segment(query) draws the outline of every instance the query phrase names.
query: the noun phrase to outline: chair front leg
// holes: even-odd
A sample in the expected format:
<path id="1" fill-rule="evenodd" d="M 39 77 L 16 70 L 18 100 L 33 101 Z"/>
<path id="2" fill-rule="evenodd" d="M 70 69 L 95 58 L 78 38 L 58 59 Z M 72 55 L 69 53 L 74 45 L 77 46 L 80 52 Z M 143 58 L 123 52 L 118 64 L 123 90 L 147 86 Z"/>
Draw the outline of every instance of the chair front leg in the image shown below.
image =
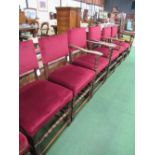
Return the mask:
<path id="1" fill-rule="evenodd" d="M 44 74 L 46 81 L 48 78 L 48 64 L 44 64 Z"/>
<path id="2" fill-rule="evenodd" d="M 112 59 L 113 48 L 109 47 L 109 58 L 108 56 L 109 60 L 108 66 L 107 69 L 106 73 L 107 71 L 106 76 L 106 80 L 109 74 L 110 73 L 111 73 L 110 67 L 112 63 L 111 64 L 112 60 L 111 57 Z"/>

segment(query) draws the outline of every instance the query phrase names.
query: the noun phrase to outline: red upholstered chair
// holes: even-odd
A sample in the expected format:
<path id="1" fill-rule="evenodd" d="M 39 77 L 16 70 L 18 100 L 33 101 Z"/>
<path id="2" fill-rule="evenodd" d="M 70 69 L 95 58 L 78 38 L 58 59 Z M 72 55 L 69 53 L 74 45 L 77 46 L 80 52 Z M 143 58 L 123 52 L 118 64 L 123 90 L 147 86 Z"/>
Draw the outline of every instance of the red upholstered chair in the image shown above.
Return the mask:
<path id="1" fill-rule="evenodd" d="M 68 53 L 69 55 L 68 42 L 68 38 L 67 33 L 66 33 L 58 35 L 45 38 L 40 38 L 39 40 L 39 44 L 41 52 L 43 64 L 44 64 L 45 72 L 46 76 L 49 81 L 57 83 L 73 91 L 74 98 L 73 99 L 73 116 L 77 113 L 85 102 L 90 98 L 91 92 L 91 85 L 92 85 L 95 74 L 96 73 L 92 70 L 88 69 L 78 66 L 72 64 L 68 64 L 67 59 Z M 58 61 L 62 58 L 66 61 L 66 65 L 62 66 L 52 72 L 49 71 L 50 63 Z M 83 101 L 82 103 L 79 101 Z M 81 42 L 78 43 L 81 44 Z"/>
<path id="2" fill-rule="evenodd" d="M 113 44 L 106 42 L 105 41 L 109 40 L 109 38 L 111 35 L 111 27 L 105 27 L 105 30 L 103 27 L 102 32 L 100 26 L 91 26 L 90 28 L 89 26 L 89 30 L 88 37 L 89 43 L 91 43 L 90 48 L 95 49 L 93 50 L 99 51 L 103 53 L 103 57 L 107 58 L 111 57 L 111 60 L 109 66 L 109 70 L 112 71 L 114 70 L 117 65 L 119 61 L 120 52 L 119 50 L 119 46 L 116 45 L 112 43 Z M 103 36 L 104 38 L 104 43 L 102 40 Z"/>
<path id="3" fill-rule="evenodd" d="M 96 90 L 98 86 L 104 82 L 107 74 L 109 61 L 110 61 L 109 58 L 102 57 L 103 54 L 100 52 L 93 50 L 88 50 L 87 47 L 86 31 L 85 28 L 75 28 L 68 31 L 68 37 L 70 49 L 70 59 L 73 64 L 90 69 L 94 71 L 95 71 L 96 74 L 93 87 L 94 91 Z M 101 37 L 101 35 L 99 31 L 95 31 L 95 32 L 93 35 L 92 33 L 92 37 L 100 36 Z M 74 57 L 74 53 L 78 53 L 76 52 L 84 52 L 77 57 Z M 99 39 L 101 39 L 100 38 L 96 38 Z"/>
<path id="4" fill-rule="evenodd" d="M 120 34 L 118 34 L 118 26 L 115 25 L 111 27 L 111 42 L 112 42 L 120 46 L 122 50 L 119 51 L 125 56 L 129 53 L 130 49 L 131 46 L 133 41 L 134 35 L 133 33 L 125 32 L 127 33 L 123 32 L 120 32 Z M 125 34 L 130 36 L 130 40 L 128 40 L 128 41 L 121 37 L 120 39 L 119 35 L 122 34 L 120 35 Z"/>
<path id="5" fill-rule="evenodd" d="M 23 155 L 29 152 L 29 147 L 30 149 L 28 141 L 24 134 L 20 132 L 19 133 L 19 155 Z"/>
<path id="6" fill-rule="evenodd" d="M 73 96 L 72 91 L 55 83 L 44 80 L 36 80 L 20 88 L 19 93 L 19 119 L 20 129 L 29 139 L 29 141 L 33 147 L 34 151 L 42 154 L 47 148 L 56 138 L 62 131 L 71 121 L 71 103 Z M 38 68 L 38 63 L 36 58 L 35 51 L 32 41 L 27 41 L 25 42 L 20 42 L 19 49 L 19 69 L 20 77 L 31 71 L 35 73 L 37 79 L 38 77 L 36 72 Z"/>
<path id="7" fill-rule="evenodd" d="M 117 29 L 116 28 L 118 27 L 114 26 L 110 26 L 102 28 L 102 33 L 101 40 L 111 42 L 109 43 L 114 43 L 115 44 L 117 45 L 114 49 L 118 51 L 119 51 L 120 55 L 121 54 L 124 52 L 125 52 L 126 49 L 120 44 L 117 44 L 115 43 L 117 42 L 113 42 L 112 40 L 112 36 L 116 35 Z"/>

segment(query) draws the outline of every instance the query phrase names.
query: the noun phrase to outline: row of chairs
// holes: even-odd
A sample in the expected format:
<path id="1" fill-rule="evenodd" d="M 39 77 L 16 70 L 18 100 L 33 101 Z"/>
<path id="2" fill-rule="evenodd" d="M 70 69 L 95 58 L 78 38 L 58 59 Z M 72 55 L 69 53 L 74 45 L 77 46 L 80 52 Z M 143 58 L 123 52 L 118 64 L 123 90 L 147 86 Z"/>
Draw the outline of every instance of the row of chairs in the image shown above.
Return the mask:
<path id="1" fill-rule="evenodd" d="M 121 39 L 116 38 L 117 34 L 117 27 L 114 27 L 116 33 L 113 37 L 113 27 L 107 28 L 102 29 L 98 26 L 91 26 L 87 35 L 85 28 L 78 28 L 70 29 L 67 33 L 46 37 L 39 38 L 39 46 L 43 64 L 44 72 L 46 79 L 43 80 L 39 79 L 38 72 L 39 68 L 34 46 L 31 40 L 19 43 L 19 68 L 20 78 L 33 72 L 36 80 L 20 88 L 19 93 L 19 118 L 20 130 L 26 137 L 28 139 L 29 145 L 25 145 L 25 149 L 22 148 L 22 153 L 31 150 L 32 154 L 44 154 L 49 147 L 66 127 L 71 123 L 73 119 L 87 101 L 90 100 L 96 90 L 104 83 L 108 76 L 115 70 L 116 66 L 122 62 L 129 52 L 131 46 L 131 42 L 127 42 Z M 61 58 L 65 59 L 65 65 L 58 68 L 51 72 L 50 67 Z M 74 55 L 80 52 L 78 58 Z"/>

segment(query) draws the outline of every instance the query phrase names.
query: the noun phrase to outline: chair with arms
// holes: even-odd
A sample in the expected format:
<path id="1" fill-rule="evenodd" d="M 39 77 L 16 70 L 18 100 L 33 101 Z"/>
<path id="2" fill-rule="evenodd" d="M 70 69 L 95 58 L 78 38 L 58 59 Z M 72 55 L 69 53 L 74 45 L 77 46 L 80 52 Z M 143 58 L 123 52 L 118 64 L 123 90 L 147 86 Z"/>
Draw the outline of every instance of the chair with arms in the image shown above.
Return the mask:
<path id="1" fill-rule="evenodd" d="M 119 35 L 118 33 L 118 26 L 115 25 L 111 27 L 111 42 L 112 42 L 120 46 L 122 46 L 120 47 L 124 50 L 121 51 L 124 57 L 128 56 L 126 55 L 129 54 L 131 46 L 132 46 L 132 44 L 134 37 L 134 33 L 132 32 L 122 31 L 121 30 Z M 123 34 L 126 35 L 128 35 L 130 39 L 128 40 L 126 40 L 126 39 L 122 37 L 121 37 L 117 37 L 121 35 L 122 36 Z"/>
<path id="2" fill-rule="evenodd" d="M 73 64 L 90 69 L 94 71 L 95 71 L 95 75 L 93 88 L 94 90 L 92 91 L 96 91 L 99 86 L 105 81 L 108 70 L 109 64 L 111 60 L 111 54 L 108 58 L 102 57 L 103 53 L 95 49 L 96 50 L 88 50 L 87 47 L 86 31 L 85 28 L 75 28 L 70 30 L 69 30 L 68 34 L 70 51 L 70 59 Z M 78 57 L 74 57 L 74 53 L 78 53 L 76 52 L 84 52 Z M 108 44 L 107 45 L 108 47 Z"/>
<path id="3" fill-rule="evenodd" d="M 39 39 L 39 44 L 41 52 L 46 77 L 49 81 L 57 83 L 73 91 L 73 103 L 72 108 L 73 106 L 73 111 L 72 116 L 74 117 L 76 114 L 82 107 L 90 98 L 92 90 L 91 85 L 92 85 L 95 74 L 95 72 L 89 69 L 88 69 L 68 63 L 67 58 L 69 54 L 68 43 L 68 37 L 67 33 L 63 33 L 65 34 L 61 34 L 54 36 L 44 37 Z M 64 59 L 66 63 L 66 64 L 56 69 L 52 72 L 50 70 L 50 66 L 56 62 L 59 63 L 60 59 Z"/>
<path id="4" fill-rule="evenodd" d="M 110 43 L 108 42 L 109 38 L 110 35 L 111 37 L 111 28 L 107 27 L 101 31 L 101 30 L 100 26 L 91 26 L 90 28 L 89 26 L 89 31 L 88 36 L 89 46 L 90 48 L 101 52 L 102 54 L 103 52 L 103 57 L 108 58 L 109 58 L 110 54 L 111 54 L 111 60 L 109 66 L 109 72 L 108 74 L 112 73 L 114 71 L 120 60 L 120 55 L 119 46 L 115 45 L 116 44 Z M 102 41 L 102 39 L 104 36 L 104 41 Z M 111 51 L 113 52 L 110 53 L 110 51 Z"/>
<path id="5" fill-rule="evenodd" d="M 71 104 L 73 95 L 72 91 L 66 88 L 52 82 L 45 80 L 40 80 L 37 74 L 38 68 L 38 64 L 33 43 L 31 40 L 23 42 L 20 42 L 19 49 L 19 67 L 20 79 L 28 74 L 33 73 L 35 74 L 36 80 L 21 87 L 19 91 L 19 119 L 20 129 L 27 137 L 29 142 L 33 149 L 33 154 L 43 154 L 54 141 L 63 130 L 71 121 Z"/>

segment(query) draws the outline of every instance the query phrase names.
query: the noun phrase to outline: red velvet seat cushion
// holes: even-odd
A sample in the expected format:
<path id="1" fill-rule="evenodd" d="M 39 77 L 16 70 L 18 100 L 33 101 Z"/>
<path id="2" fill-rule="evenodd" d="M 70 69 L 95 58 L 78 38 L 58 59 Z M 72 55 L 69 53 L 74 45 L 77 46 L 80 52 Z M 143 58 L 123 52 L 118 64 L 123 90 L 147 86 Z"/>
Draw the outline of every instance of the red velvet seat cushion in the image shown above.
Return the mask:
<path id="1" fill-rule="evenodd" d="M 119 53 L 121 53 L 125 52 L 126 48 L 123 46 L 120 45 L 115 48 L 114 49 L 119 51 Z"/>
<path id="2" fill-rule="evenodd" d="M 20 131 L 19 134 L 19 154 L 23 154 L 24 153 L 28 150 L 29 146 L 27 139 L 25 136 L 26 135 L 23 135 Z"/>
<path id="3" fill-rule="evenodd" d="M 87 55 L 83 55 L 77 58 L 73 61 L 73 64 L 80 65 L 78 66 L 86 67 L 86 68 L 94 70 L 94 68 L 96 60 L 96 56 L 92 54 L 85 54 Z M 105 69 L 108 64 L 108 62 L 109 62 L 107 58 L 101 57 L 99 57 L 99 62 L 97 68 L 97 73 L 101 72 L 104 68 Z"/>
<path id="4" fill-rule="evenodd" d="M 123 47 L 122 48 L 123 50 L 121 51 L 125 51 L 128 47 L 129 49 L 130 44 L 129 43 L 124 41 L 125 42 L 120 41 L 116 41 L 118 40 L 112 42 L 118 45 Z"/>
<path id="5" fill-rule="evenodd" d="M 110 53 L 109 52 L 109 48 L 105 47 L 101 47 L 94 49 L 101 52 L 105 55 L 102 56 L 107 57 L 108 57 Z M 114 60 L 119 56 L 119 54 L 118 50 L 116 50 L 114 49 L 113 51 L 111 60 L 113 61 Z"/>
<path id="6" fill-rule="evenodd" d="M 39 130 L 41 128 L 61 109 L 62 108 L 70 101 L 71 101 L 73 96 L 72 91 L 68 90 L 68 89 L 54 83 L 44 80 L 40 80 L 33 82 L 25 86 L 20 89 L 19 105 L 20 117 L 20 125 L 27 131 L 30 136 L 34 136 Z"/>
<path id="7" fill-rule="evenodd" d="M 127 42 L 121 42 L 120 45 L 126 48 L 129 48 L 130 44 Z"/>
<path id="8" fill-rule="evenodd" d="M 49 80 L 55 82 L 64 86 L 70 89 L 74 92 L 74 95 L 78 94 L 91 80 L 93 80 L 95 73 L 94 71 L 84 68 L 74 65 L 68 64 L 56 70 L 50 74 L 49 75 Z"/>

